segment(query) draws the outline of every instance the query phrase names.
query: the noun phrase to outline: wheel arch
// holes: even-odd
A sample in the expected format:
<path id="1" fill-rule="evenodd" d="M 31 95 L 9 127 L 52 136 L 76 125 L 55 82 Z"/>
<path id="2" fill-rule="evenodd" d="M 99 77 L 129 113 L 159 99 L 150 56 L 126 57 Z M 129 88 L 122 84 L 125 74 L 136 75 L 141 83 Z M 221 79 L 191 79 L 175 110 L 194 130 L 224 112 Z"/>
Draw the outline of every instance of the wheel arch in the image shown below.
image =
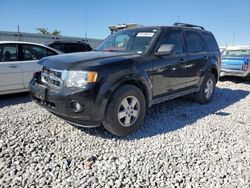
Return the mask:
<path id="1" fill-rule="evenodd" d="M 145 84 L 145 81 L 137 79 L 126 79 L 128 80 L 124 80 L 120 82 L 118 83 L 120 84 L 115 84 L 117 85 L 113 87 L 112 92 L 112 94 L 111 92 L 108 98 L 108 102 L 112 96 L 115 92 L 117 90 L 124 85 L 131 85 L 135 86 L 141 90 L 145 98 L 147 109 L 150 105 L 150 101 L 152 100 L 152 96 L 151 92 L 149 88 L 150 87 Z"/>

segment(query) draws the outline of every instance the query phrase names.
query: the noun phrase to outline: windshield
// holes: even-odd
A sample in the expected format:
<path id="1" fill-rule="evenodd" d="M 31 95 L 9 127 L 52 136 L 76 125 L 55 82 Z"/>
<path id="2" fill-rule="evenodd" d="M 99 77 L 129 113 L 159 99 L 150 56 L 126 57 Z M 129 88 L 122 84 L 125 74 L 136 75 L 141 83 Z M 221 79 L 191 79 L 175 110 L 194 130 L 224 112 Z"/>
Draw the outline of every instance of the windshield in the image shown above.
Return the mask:
<path id="1" fill-rule="evenodd" d="M 223 52 L 223 56 L 228 56 L 235 57 L 235 56 L 237 57 L 240 56 L 238 57 L 243 56 L 250 56 L 250 49 L 242 50 L 244 49 L 240 50 L 227 50 Z"/>
<path id="2" fill-rule="evenodd" d="M 99 45 L 96 49 L 97 51 L 120 52 L 132 53 L 143 54 L 149 47 L 155 36 L 158 31 L 159 30 L 150 28 L 152 29 L 143 28 L 145 29 L 139 28 L 141 29 L 123 30 L 119 31 L 110 36 Z"/>

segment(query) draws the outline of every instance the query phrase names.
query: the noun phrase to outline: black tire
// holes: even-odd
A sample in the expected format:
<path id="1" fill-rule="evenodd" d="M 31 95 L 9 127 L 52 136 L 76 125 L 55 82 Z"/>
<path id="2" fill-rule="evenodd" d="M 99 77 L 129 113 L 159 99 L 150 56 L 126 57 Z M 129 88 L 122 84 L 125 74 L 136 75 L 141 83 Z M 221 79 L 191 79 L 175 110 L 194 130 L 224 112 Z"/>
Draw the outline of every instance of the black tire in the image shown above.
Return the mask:
<path id="1" fill-rule="evenodd" d="M 205 77 L 202 83 L 200 90 L 196 93 L 194 94 L 194 98 L 198 103 L 205 104 L 211 101 L 212 98 L 214 93 L 216 82 L 215 76 L 211 73 L 208 73 Z M 206 84 L 211 84 L 212 81 L 212 90 L 211 94 L 208 95 L 206 91 L 208 85 Z"/>
<path id="2" fill-rule="evenodd" d="M 250 82 L 250 75 L 246 76 L 245 79 L 244 77 L 245 81 Z"/>
<path id="3" fill-rule="evenodd" d="M 117 89 L 111 97 L 106 109 L 104 119 L 102 123 L 106 130 L 107 130 L 111 133 L 118 136 L 124 136 L 130 134 L 134 132 L 142 125 L 146 111 L 146 105 L 145 98 L 141 90 L 135 86 L 131 85 L 122 85 Z M 124 113 L 124 110 L 125 111 L 130 114 L 125 115 L 125 119 L 121 118 L 120 119 L 118 117 L 119 112 Z M 123 105 L 123 104 L 126 103 L 131 105 L 130 108 L 131 106 L 129 113 L 127 108 L 126 110 Z M 126 121 L 126 118 L 130 118 L 131 124 L 125 125 Z M 132 108 L 131 101 L 136 102 L 136 105 Z M 138 118 L 132 116 L 138 114 Z M 132 100 L 129 102 L 130 98 Z M 121 117 L 125 114 L 122 114 L 123 115 L 119 117 Z M 133 113 L 136 111 L 137 113 Z"/>

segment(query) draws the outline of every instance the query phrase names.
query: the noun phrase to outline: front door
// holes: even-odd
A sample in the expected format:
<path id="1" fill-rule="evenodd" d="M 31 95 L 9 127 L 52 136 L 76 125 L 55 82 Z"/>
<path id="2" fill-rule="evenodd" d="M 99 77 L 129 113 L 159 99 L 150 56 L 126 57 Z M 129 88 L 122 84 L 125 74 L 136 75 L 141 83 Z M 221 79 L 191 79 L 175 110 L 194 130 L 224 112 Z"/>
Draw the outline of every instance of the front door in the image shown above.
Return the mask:
<path id="1" fill-rule="evenodd" d="M 153 85 L 153 95 L 157 97 L 157 96 L 161 97 L 161 96 L 170 94 L 175 91 L 185 88 L 186 77 L 185 63 L 187 56 L 184 50 L 182 35 L 181 31 L 177 29 L 169 30 L 163 32 L 159 39 L 159 41 L 156 47 L 156 52 L 161 45 L 167 44 L 171 44 L 175 46 L 173 54 L 169 55 L 159 56 L 154 56 L 153 61 L 153 71 L 152 75 Z"/>

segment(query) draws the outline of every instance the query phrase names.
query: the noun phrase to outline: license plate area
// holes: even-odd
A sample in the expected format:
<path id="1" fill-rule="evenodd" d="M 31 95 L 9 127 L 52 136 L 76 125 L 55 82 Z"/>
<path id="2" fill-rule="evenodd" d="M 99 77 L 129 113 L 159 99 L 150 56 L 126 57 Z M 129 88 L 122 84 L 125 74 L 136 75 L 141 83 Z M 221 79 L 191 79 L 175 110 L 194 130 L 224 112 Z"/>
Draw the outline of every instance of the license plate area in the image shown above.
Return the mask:
<path id="1" fill-rule="evenodd" d="M 37 83 L 36 88 L 35 96 L 39 99 L 43 101 L 45 101 L 46 100 L 47 88 L 46 86 L 39 84 L 38 85 Z"/>

